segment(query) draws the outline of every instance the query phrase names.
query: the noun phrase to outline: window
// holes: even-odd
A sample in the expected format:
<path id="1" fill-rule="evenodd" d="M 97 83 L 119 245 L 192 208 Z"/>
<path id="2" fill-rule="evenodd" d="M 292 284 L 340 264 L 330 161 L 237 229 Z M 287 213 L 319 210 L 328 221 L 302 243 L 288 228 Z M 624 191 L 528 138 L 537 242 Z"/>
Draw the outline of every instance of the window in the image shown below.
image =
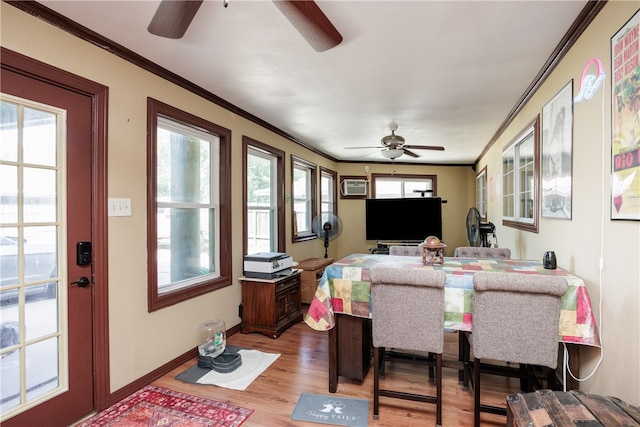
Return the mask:
<path id="1" fill-rule="evenodd" d="M 149 259 L 148 276 L 148 298 L 149 312 L 230 284 L 231 265 L 230 202 L 230 131 L 150 98 L 148 104 L 148 174 L 149 178 L 148 201 L 148 255 Z"/>
<path id="2" fill-rule="evenodd" d="M 312 230 L 312 221 L 316 211 L 316 165 L 291 155 L 292 167 L 292 196 L 293 200 L 292 207 L 292 232 L 293 242 L 297 242 L 312 239 L 317 237 Z"/>
<path id="3" fill-rule="evenodd" d="M 320 196 L 321 212 L 330 212 L 337 215 L 337 173 L 331 170 L 321 167 L 320 168 L 321 181 L 320 184 Z"/>
<path id="4" fill-rule="evenodd" d="M 476 176 L 476 207 L 480 214 L 481 219 L 486 220 L 487 218 L 487 167 L 485 166 Z"/>
<path id="5" fill-rule="evenodd" d="M 437 179 L 436 175 L 401 175 L 395 174 L 391 175 L 383 174 L 372 174 L 372 190 L 373 198 L 402 198 L 425 197 L 434 197 L 437 195 L 436 190 L 436 185 Z"/>
<path id="6" fill-rule="evenodd" d="M 539 116 L 534 121 L 530 123 L 520 135 L 503 150 L 502 158 L 503 192 L 503 224 L 512 227 L 530 231 L 538 232 L 537 214 L 538 210 L 539 143 Z"/>
<path id="7" fill-rule="evenodd" d="M 284 152 L 247 137 L 243 135 L 244 183 L 243 187 L 244 197 L 244 240 L 245 244 L 244 253 L 249 254 L 264 252 L 285 252 L 284 223 Z"/>
<path id="8" fill-rule="evenodd" d="M 72 207 L 67 200 L 67 167 L 66 156 L 67 112 L 61 109 L 0 93 L 0 225 L 0 318 L 2 322 L 0 356 L 2 369 L 0 398 L 3 421 L 66 390 L 69 386 L 69 376 L 67 368 L 71 341 L 65 327 L 67 320 L 67 265 L 66 236 L 86 230 L 67 223 L 66 206 Z"/>

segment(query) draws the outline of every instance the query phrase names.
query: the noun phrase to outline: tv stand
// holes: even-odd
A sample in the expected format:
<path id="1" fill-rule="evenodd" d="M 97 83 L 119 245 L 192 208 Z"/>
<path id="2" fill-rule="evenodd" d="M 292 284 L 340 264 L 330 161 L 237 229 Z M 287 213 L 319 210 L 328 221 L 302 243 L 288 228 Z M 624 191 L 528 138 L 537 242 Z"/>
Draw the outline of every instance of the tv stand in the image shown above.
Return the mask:
<path id="1" fill-rule="evenodd" d="M 391 242 L 384 242 L 378 241 L 377 246 L 369 249 L 372 254 L 383 254 L 388 255 L 390 246 L 416 246 L 423 241 L 413 241 Z"/>

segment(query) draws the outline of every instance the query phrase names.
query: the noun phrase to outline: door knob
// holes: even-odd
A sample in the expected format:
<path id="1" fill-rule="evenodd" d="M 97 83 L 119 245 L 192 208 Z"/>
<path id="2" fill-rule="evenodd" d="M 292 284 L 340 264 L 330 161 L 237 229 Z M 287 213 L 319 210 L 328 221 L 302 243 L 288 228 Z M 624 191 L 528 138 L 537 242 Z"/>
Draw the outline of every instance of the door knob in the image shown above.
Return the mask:
<path id="1" fill-rule="evenodd" d="M 71 285 L 76 284 L 78 287 L 83 288 L 89 285 L 90 283 L 90 281 L 87 277 L 83 276 L 82 276 L 75 282 L 70 283 L 73 284 Z"/>

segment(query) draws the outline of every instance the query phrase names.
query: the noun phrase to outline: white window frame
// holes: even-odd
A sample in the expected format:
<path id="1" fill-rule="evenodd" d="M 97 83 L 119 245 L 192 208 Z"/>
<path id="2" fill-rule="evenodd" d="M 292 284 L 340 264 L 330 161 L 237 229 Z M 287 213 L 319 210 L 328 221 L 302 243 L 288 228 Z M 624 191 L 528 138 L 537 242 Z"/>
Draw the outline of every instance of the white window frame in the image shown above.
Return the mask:
<path id="1" fill-rule="evenodd" d="M 320 212 L 330 212 L 337 215 L 337 172 L 321 167 L 320 170 Z"/>
<path id="2" fill-rule="evenodd" d="M 503 205 L 503 225 L 538 233 L 539 188 L 539 115 L 534 120 L 526 126 L 520 134 L 504 148 L 502 155 L 502 167 L 503 193 L 502 197 Z"/>
<path id="3" fill-rule="evenodd" d="M 312 223 L 313 219 L 316 214 L 316 165 L 307 161 L 291 155 L 291 189 L 292 201 L 291 205 L 292 211 L 292 242 L 298 242 L 313 239 L 317 237 L 312 228 Z M 304 185 L 296 187 L 295 176 L 296 172 L 304 174 Z M 300 213 L 295 211 L 296 204 L 304 204 L 305 208 L 303 221 L 299 221 Z M 306 227 L 302 223 L 306 223 Z M 304 191 L 300 192 L 301 188 Z"/>
<path id="4" fill-rule="evenodd" d="M 437 175 L 422 175 L 400 174 L 372 174 L 372 198 L 408 198 L 433 197 L 437 196 Z M 383 187 L 385 183 L 391 183 L 399 186 L 399 192 L 383 193 Z M 425 183 L 424 192 L 420 191 L 408 191 L 409 183 Z"/>
<path id="5" fill-rule="evenodd" d="M 209 203 L 203 202 L 198 203 L 163 201 L 156 199 L 157 210 L 164 209 L 205 209 L 213 212 L 213 219 L 214 229 L 209 235 L 219 235 L 220 226 L 219 207 L 220 209 L 219 192 L 215 190 L 219 188 L 218 177 L 214 170 L 219 170 L 220 164 L 219 154 L 220 148 L 219 137 L 184 124 L 170 118 L 160 116 L 157 120 L 158 134 L 163 130 L 185 135 L 209 144 L 210 161 L 209 170 Z M 166 284 L 158 284 L 158 291 L 160 295 L 186 288 L 207 280 L 219 277 L 220 253 L 219 241 L 215 239 L 214 243 L 212 263 L 213 267 L 212 272 L 188 279 Z"/>
<path id="6" fill-rule="evenodd" d="M 476 175 L 476 207 L 480 214 L 482 220 L 487 220 L 487 165 Z"/>
<path id="7" fill-rule="evenodd" d="M 258 228 L 258 221 L 255 217 L 255 224 L 253 227 L 251 222 L 254 218 L 250 211 L 259 212 L 266 212 L 269 219 L 268 221 L 269 247 L 268 252 L 281 252 L 284 245 L 281 236 L 281 229 L 283 221 L 279 207 L 282 206 L 282 191 L 280 191 L 281 183 L 278 178 L 282 160 L 282 153 L 278 149 L 275 153 L 273 149 L 243 136 L 243 142 L 245 149 L 246 162 L 245 175 L 246 179 L 245 188 L 245 254 L 255 253 L 254 246 L 250 244 L 250 239 L 257 237 L 250 235 L 250 230 Z M 270 192 L 269 205 L 254 205 L 250 204 L 248 191 L 249 161 L 249 156 L 259 157 L 270 162 L 270 173 L 269 190 Z"/>

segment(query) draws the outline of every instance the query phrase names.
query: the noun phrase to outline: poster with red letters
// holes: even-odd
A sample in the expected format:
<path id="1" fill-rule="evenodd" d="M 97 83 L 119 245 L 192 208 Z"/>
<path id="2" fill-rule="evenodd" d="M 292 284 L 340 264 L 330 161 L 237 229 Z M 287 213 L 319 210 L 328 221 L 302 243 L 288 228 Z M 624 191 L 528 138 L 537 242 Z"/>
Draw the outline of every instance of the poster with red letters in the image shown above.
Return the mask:
<path id="1" fill-rule="evenodd" d="M 640 220 L 640 66 L 639 62 L 640 50 L 640 10 L 611 38 L 612 72 L 612 177 L 611 200 L 611 219 Z"/>

